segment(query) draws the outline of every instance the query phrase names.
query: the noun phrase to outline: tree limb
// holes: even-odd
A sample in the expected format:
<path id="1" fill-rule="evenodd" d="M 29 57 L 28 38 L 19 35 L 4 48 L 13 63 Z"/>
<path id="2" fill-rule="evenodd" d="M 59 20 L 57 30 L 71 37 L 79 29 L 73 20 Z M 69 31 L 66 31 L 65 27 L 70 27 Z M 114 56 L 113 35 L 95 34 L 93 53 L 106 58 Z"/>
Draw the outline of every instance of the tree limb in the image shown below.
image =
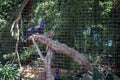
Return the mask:
<path id="1" fill-rule="evenodd" d="M 34 41 L 40 42 L 46 45 L 51 49 L 59 54 L 61 54 L 61 53 L 66 55 L 70 57 L 76 62 L 80 65 L 84 67 L 82 68 L 84 68 L 89 71 L 92 71 L 92 67 L 88 61 L 85 56 L 84 56 L 74 49 L 67 46 L 68 45 L 62 44 L 47 37 L 43 35 L 32 35 L 32 37 L 36 40 Z"/>

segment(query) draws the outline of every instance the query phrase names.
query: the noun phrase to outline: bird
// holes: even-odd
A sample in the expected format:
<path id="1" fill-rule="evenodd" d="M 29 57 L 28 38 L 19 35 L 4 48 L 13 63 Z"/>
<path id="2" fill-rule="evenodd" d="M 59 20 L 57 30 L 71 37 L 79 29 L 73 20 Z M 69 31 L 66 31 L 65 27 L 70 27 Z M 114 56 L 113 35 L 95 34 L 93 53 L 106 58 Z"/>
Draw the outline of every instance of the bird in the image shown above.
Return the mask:
<path id="1" fill-rule="evenodd" d="M 38 21 L 38 25 L 27 29 L 25 35 L 22 39 L 23 42 L 25 42 L 29 36 L 31 36 L 33 34 L 40 33 L 40 34 L 44 32 L 44 28 L 46 23 L 45 20 L 46 19 L 40 18 Z"/>
<path id="2" fill-rule="evenodd" d="M 60 75 L 59 72 L 59 68 L 55 68 L 57 69 L 54 71 L 56 71 L 55 78 L 54 80 L 62 80 Z"/>

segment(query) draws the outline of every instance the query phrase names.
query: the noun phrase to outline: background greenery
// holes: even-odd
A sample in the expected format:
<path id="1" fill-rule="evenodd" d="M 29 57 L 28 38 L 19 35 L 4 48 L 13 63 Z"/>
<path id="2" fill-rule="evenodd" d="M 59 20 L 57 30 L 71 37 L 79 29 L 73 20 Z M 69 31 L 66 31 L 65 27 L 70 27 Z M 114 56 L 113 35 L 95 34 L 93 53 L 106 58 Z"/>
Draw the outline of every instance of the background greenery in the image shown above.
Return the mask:
<path id="1" fill-rule="evenodd" d="M 22 16 L 22 23 L 20 23 L 21 34 L 20 37 L 23 37 L 25 30 L 29 27 L 34 26 L 39 18 L 44 18 L 47 20 L 47 24 L 45 30 L 46 31 L 50 31 L 50 30 L 54 31 L 55 34 L 54 39 L 60 42 L 64 43 L 73 48 L 74 48 L 85 55 L 89 60 L 92 63 L 106 65 L 109 67 L 114 67 L 113 70 L 117 75 L 118 72 L 120 63 L 118 62 L 120 61 L 119 57 L 120 53 L 119 49 L 120 41 L 120 12 L 119 8 L 120 2 L 119 0 L 34 0 L 30 0 L 31 4 L 26 6 L 31 6 L 30 9 L 30 13 L 26 14 L 24 13 L 27 13 L 26 10 L 23 11 Z M 10 34 L 10 29 L 12 21 L 15 19 L 15 12 L 21 4 L 21 0 L 0 0 L 0 51 L 1 61 L 4 65 L 7 60 L 11 60 L 10 57 L 14 56 L 15 42 L 16 41 Z M 79 66 L 65 55 L 55 55 L 55 59 L 53 60 L 54 64 L 53 67 L 57 67 L 71 69 L 79 69 Z M 29 47 L 21 42 L 20 41 L 19 48 L 20 54 L 22 59 L 24 60 L 32 54 L 33 54 L 34 50 Z M 45 50 L 41 44 L 40 45 L 40 46 L 43 50 L 44 51 Z M 26 16 L 30 17 L 30 19 L 29 20 Z M 66 64 L 70 66 L 65 66 Z"/>

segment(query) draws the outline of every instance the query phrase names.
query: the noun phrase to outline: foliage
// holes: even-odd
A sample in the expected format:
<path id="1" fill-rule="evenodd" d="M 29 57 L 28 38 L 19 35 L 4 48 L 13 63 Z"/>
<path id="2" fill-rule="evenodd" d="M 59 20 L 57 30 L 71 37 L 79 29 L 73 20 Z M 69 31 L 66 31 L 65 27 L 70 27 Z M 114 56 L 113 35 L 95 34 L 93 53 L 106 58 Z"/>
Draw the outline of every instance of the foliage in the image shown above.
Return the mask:
<path id="1" fill-rule="evenodd" d="M 31 17 L 31 21 L 27 24 L 26 22 L 23 26 L 26 28 L 30 27 L 36 24 L 37 24 L 37 20 L 40 18 L 44 18 L 47 20 L 47 24 L 44 31 L 53 30 L 55 34 L 55 39 L 60 41 L 61 42 L 66 44 L 71 47 L 76 49 L 80 52 L 85 54 L 89 59 L 92 62 L 97 61 L 95 60 L 100 61 L 101 55 L 103 58 L 103 56 L 108 54 L 112 57 L 114 53 L 120 53 L 119 47 L 120 42 L 119 41 L 120 32 L 118 28 L 119 28 L 119 20 L 120 15 L 114 5 L 117 3 L 117 0 L 39 0 L 34 4 L 33 2 L 32 6 L 33 4 L 32 10 L 30 15 Z M 12 19 L 13 21 L 13 16 L 15 16 L 13 13 L 16 8 L 20 5 L 19 0 L 0 0 L 0 7 L 1 5 L 0 12 L 0 34 L 1 32 L 0 37 L 3 37 L 0 41 L 0 54 L 3 53 L 1 54 L 12 53 L 7 55 L 9 56 L 2 56 L 6 59 L 14 55 L 15 42 L 14 40 L 9 33 L 11 24 Z M 21 55 L 21 59 L 26 59 L 32 54 L 33 54 L 35 49 L 32 47 L 24 47 L 24 48 L 20 55 Z M 64 58 L 68 61 L 65 62 L 69 63 L 69 65 L 73 64 L 72 61 L 65 56 Z M 27 20 L 26 17 L 23 17 L 23 22 Z M 75 68 L 72 66 L 68 66 L 72 68 L 69 69 Z M 61 63 L 59 64 L 63 63 L 62 61 L 58 60 Z M 97 72 L 96 68 L 94 72 Z M 99 75 L 95 75 L 97 76 L 93 78 L 95 78 Z M 25 30 L 26 29 L 22 30 L 25 31 Z"/>
<path id="2" fill-rule="evenodd" d="M 114 0 L 108 0 L 110 1 L 104 0 L 87 0 L 83 1 L 77 0 L 55 0 L 57 1 L 51 0 L 47 0 L 45 1 L 36 3 L 38 4 L 34 6 L 33 11 L 33 17 L 31 21 L 32 22 L 37 22 L 37 19 L 41 17 L 42 17 L 46 18 L 48 23 L 47 24 L 46 31 L 49 30 L 54 30 L 55 34 L 55 39 L 59 40 L 61 42 L 66 44 L 71 47 L 76 49 L 80 52 L 82 52 L 90 58 L 91 62 L 95 62 L 98 57 L 103 56 L 103 54 L 108 53 L 112 53 L 110 50 L 114 51 L 112 47 L 113 47 L 114 43 L 113 40 L 110 40 L 113 38 L 114 32 L 112 29 L 114 28 L 114 23 L 110 24 L 109 24 L 115 16 L 111 17 L 111 15 L 116 15 L 114 14 L 116 13 L 112 12 L 114 7 Z M 110 44 L 111 44 L 111 46 L 107 45 Z M 72 62 L 71 60 L 70 62 Z"/>
<path id="3" fill-rule="evenodd" d="M 24 47 L 24 51 L 20 54 L 20 59 L 22 60 L 26 60 L 31 54 L 35 54 L 35 50 L 33 46 L 29 46 L 31 47 Z"/>
<path id="4" fill-rule="evenodd" d="M 57 18 L 59 18 L 60 14 L 57 10 L 56 7 L 56 1 L 52 0 L 45 0 L 47 1 L 38 2 L 34 5 L 33 6 L 32 13 L 32 17 L 31 22 L 29 25 L 33 25 L 31 23 L 32 23 L 37 24 L 37 20 L 40 18 L 45 18 L 46 20 L 47 26 L 46 24 L 45 30 L 48 30 L 46 31 L 50 30 L 54 30 L 55 25 L 54 27 L 54 25 L 57 23 L 55 23 Z"/>
<path id="5" fill-rule="evenodd" d="M 2 23 L 0 25 L 2 25 L 1 29 L 0 30 L 4 29 L 8 26 L 5 25 L 9 23 L 7 21 L 12 20 L 10 19 L 14 16 L 10 16 L 14 14 L 12 13 L 14 8 L 17 6 L 15 5 L 19 3 L 18 2 L 13 0 L 8 1 L 6 0 L 0 0 L 0 7 L 1 5 L 0 12 L 0 22 L 2 22 L 4 21 L 4 24 Z"/>
<path id="6" fill-rule="evenodd" d="M 30 23 L 24 25 L 26 26 L 23 31 L 25 31 L 25 28 L 32 27 L 30 26 L 35 26 L 37 23 L 39 18 L 45 18 L 47 23 L 46 24 L 45 31 L 52 30 L 54 31 L 55 26 L 54 26 L 56 22 L 56 20 L 60 15 L 61 14 L 57 11 L 56 6 L 56 1 L 52 0 L 48 0 L 44 1 L 38 1 L 37 3 L 33 4 L 31 5 L 33 5 L 32 8 L 31 14 L 32 18 L 31 17 Z M 20 54 L 20 56 L 22 60 L 26 60 L 30 55 L 35 54 L 36 54 L 35 51 L 34 47 L 32 46 L 34 45 L 31 45 L 28 47 L 21 46 L 25 48 L 20 48 L 22 47 L 19 48 L 20 52 L 21 53 L 23 54 Z M 38 44 L 38 45 L 42 51 L 44 51 L 45 47 L 44 45 L 40 44 Z M 23 21 L 26 21 L 26 19 L 27 18 L 23 17 Z"/>
<path id="7" fill-rule="evenodd" d="M 17 77 L 18 79 L 19 73 L 17 70 L 17 65 L 15 64 L 6 63 L 4 66 L 1 64 L 0 65 L 0 80 L 15 80 Z"/>
<path id="8" fill-rule="evenodd" d="M 1 28 L 0 26 L 0 31 L 3 29 L 6 23 L 6 21 L 4 19 L 0 19 L 0 24 Z"/>
<path id="9" fill-rule="evenodd" d="M 61 77 L 62 79 L 63 80 L 69 79 L 70 80 L 74 80 L 73 74 L 72 74 L 69 70 L 66 74 Z"/>
<path id="10" fill-rule="evenodd" d="M 92 72 L 93 73 L 87 73 L 89 72 L 82 74 L 81 75 L 81 76 L 76 77 L 74 76 L 76 75 L 72 74 L 70 79 L 72 80 L 120 80 L 120 78 L 119 78 L 114 74 L 110 71 L 106 69 L 107 70 L 102 71 L 96 67 L 95 66 Z M 72 78 L 73 79 L 71 79 L 71 78 Z"/>
<path id="11" fill-rule="evenodd" d="M 15 56 L 17 54 L 13 52 L 14 53 L 4 54 L 3 57 L 5 59 L 10 59 L 10 58 Z"/>
<path id="12" fill-rule="evenodd" d="M 70 71 L 69 73 L 69 71 L 64 75 L 62 77 L 63 80 L 67 79 L 72 80 L 120 80 L 117 76 L 108 70 L 107 69 L 103 71 L 102 71 L 96 67 L 95 66 L 92 72 L 93 73 L 88 73 L 88 72 L 81 74 L 80 75 L 76 77 L 76 74 L 78 73 L 74 73 Z"/>
<path id="13" fill-rule="evenodd" d="M 94 68 L 93 71 L 93 80 L 119 80 L 119 78 L 113 74 L 113 73 L 108 70 L 101 71 L 97 68 Z"/>
<path id="14" fill-rule="evenodd" d="M 11 21 L 12 21 L 14 14 L 13 15 L 14 10 L 18 5 L 19 7 L 19 2 L 16 0 L 9 0 L 11 1 L 4 0 L 0 0 L 0 7 L 1 5 L 0 10 L 0 24 L 1 28 L 0 26 L 0 31 L 1 35 L 0 33 L 1 38 L 0 43 L 0 47 L 1 55 L 4 54 L 9 53 L 13 51 L 14 45 L 12 46 L 10 46 L 12 41 L 14 43 L 13 39 L 10 34 Z"/>

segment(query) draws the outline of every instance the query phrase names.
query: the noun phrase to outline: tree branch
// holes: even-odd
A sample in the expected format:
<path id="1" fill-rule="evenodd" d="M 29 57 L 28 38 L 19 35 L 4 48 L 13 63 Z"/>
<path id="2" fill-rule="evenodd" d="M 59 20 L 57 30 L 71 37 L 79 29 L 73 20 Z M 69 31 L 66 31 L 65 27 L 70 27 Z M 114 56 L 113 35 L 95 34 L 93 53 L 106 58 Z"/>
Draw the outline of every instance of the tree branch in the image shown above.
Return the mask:
<path id="1" fill-rule="evenodd" d="M 32 36 L 30 36 L 34 45 L 35 46 L 38 53 L 40 57 L 44 63 L 44 70 L 46 73 L 46 80 L 54 80 L 54 78 L 51 71 L 51 62 L 53 57 L 53 53 L 51 49 L 49 48 L 47 49 L 47 53 L 45 57 L 45 59 L 41 52 L 34 39 Z"/>
<path id="2" fill-rule="evenodd" d="M 17 9 L 15 13 L 16 13 L 16 19 L 13 21 L 10 32 L 12 33 L 12 37 L 14 33 L 13 30 L 15 28 L 17 28 L 18 31 L 19 27 L 18 25 L 20 18 L 21 20 L 21 15 L 24 8 L 28 2 L 30 0 L 24 0 L 21 5 L 20 9 Z"/>
<path id="3" fill-rule="evenodd" d="M 41 52 L 35 41 L 33 37 L 31 36 L 32 41 L 34 45 L 35 46 L 38 53 L 43 62 L 45 61 L 44 57 Z"/>
<path id="4" fill-rule="evenodd" d="M 88 61 L 85 56 L 84 56 L 74 49 L 67 46 L 68 45 L 62 44 L 47 37 L 43 35 L 32 35 L 35 40 L 35 41 L 40 42 L 46 45 L 51 49 L 56 52 L 56 53 L 61 54 L 61 53 L 66 55 L 70 57 L 76 62 L 80 65 L 84 67 L 82 68 L 84 68 L 89 71 L 92 71 L 92 67 Z"/>

